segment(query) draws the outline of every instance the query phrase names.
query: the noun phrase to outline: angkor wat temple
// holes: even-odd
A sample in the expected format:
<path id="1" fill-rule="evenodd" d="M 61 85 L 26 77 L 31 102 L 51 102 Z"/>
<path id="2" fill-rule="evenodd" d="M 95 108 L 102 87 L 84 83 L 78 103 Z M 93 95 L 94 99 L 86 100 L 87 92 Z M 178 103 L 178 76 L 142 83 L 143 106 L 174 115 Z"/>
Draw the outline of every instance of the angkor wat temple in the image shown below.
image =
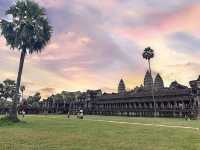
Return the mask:
<path id="1" fill-rule="evenodd" d="M 200 98 L 199 100 L 200 92 L 200 76 L 197 80 L 191 81 L 189 83 L 191 87 L 184 86 L 175 81 L 171 83 L 170 87 L 165 87 L 162 77 L 158 73 L 154 80 L 151 75 L 147 70 L 144 80 L 144 85 L 136 88 L 130 91 L 126 91 L 125 82 L 121 79 L 118 86 L 118 93 L 114 93 L 108 94 L 106 93 L 102 94 L 101 90 L 92 91 L 88 91 L 79 96 L 77 99 L 69 103 L 58 104 L 57 109 L 53 111 L 53 107 L 55 109 L 52 102 L 45 101 L 42 105 L 43 110 L 48 110 L 48 112 L 56 112 L 56 110 L 65 111 L 70 111 L 74 113 L 79 111 L 80 109 L 84 110 L 85 114 L 106 115 L 113 115 L 136 116 L 144 116 L 149 117 L 153 116 L 162 117 L 185 117 L 200 118 Z"/>
<path id="2" fill-rule="evenodd" d="M 167 117 L 184 117 L 188 116 L 196 118 L 200 118 L 200 102 L 199 97 L 200 76 L 197 80 L 189 82 L 192 88 L 188 88 L 187 86 L 182 85 L 175 81 L 171 83 L 170 87 L 165 87 L 162 77 L 158 73 L 154 80 L 151 75 L 147 70 L 144 80 L 144 86 L 138 87 L 131 91 L 126 91 L 125 85 L 123 80 L 121 78 L 118 88 L 118 94 L 105 94 L 101 96 L 97 101 L 96 99 L 95 108 L 95 114 L 112 115 L 116 115 L 139 116 L 144 116 L 148 117 L 152 116 Z"/>

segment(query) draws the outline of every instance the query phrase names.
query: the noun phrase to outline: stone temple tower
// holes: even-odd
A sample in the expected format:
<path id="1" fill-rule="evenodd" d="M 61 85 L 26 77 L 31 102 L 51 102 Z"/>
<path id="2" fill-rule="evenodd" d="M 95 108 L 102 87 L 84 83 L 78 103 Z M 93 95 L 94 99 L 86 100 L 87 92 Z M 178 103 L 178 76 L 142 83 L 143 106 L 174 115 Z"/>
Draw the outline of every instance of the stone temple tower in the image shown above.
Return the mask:
<path id="1" fill-rule="evenodd" d="M 153 79 L 149 71 L 147 71 L 144 78 L 144 89 L 148 90 L 152 90 L 153 80 Z"/>
<path id="2" fill-rule="evenodd" d="M 154 82 L 154 89 L 157 90 L 165 88 L 164 87 L 164 83 L 162 77 L 161 78 L 160 74 L 157 74 Z"/>
<path id="3" fill-rule="evenodd" d="M 126 89 L 123 79 L 121 79 L 118 86 L 118 93 L 121 95 L 125 94 L 126 90 Z"/>

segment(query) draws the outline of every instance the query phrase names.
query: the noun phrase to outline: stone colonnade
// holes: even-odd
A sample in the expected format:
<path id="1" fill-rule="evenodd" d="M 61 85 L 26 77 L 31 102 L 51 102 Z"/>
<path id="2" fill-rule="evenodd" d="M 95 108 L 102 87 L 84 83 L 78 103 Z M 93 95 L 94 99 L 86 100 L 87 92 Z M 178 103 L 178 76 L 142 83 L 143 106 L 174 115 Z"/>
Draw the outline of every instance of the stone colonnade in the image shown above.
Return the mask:
<path id="1" fill-rule="evenodd" d="M 193 116 L 197 115 L 197 111 L 199 110 L 199 106 L 193 102 L 193 101 L 190 96 L 167 96 L 163 97 L 155 97 L 155 101 L 153 101 L 151 97 L 147 97 L 135 98 L 136 97 L 129 98 L 125 98 L 105 100 L 100 100 L 96 103 L 95 110 L 95 114 L 100 115 L 113 115 L 128 116 L 149 117 L 155 116 L 162 117 L 182 117 Z"/>

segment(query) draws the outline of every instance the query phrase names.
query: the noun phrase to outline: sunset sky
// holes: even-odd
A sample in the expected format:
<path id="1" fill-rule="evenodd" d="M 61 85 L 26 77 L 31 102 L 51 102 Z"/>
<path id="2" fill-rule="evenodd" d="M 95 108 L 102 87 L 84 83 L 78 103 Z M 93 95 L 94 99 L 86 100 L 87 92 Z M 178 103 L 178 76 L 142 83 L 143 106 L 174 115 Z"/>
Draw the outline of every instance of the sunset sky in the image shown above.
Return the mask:
<path id="1" fill-rule="evenodd" d="M 97 0 L 34 0 L 46 9 L 49 20 L 54 30 L 53 36 L 48 46 L 38 55 L 34 54 L 31 56 L 26 57 L 23 73 L 22 82 L 26 87 L 25 95 L 33 94 L 37 91 L 41 92 L 44 96 L 64 90 L 71 91 L 93 89 L 101 89 L 106 92 L 115 92 L 120 78 L 124 78 L 127 88 L 131 89 L 143 83 L 143 78 L 148 65 L 141 55 L 145 47 L 150 46 L 155 50 L 155 57 L 152 61 L 152 66 L 153 74 L 160 73 L 167 87 L 174 79 L 183 84 L 188 85 L 188 81 L 196 79 L 200 73 L 200 0 Z M 8 78 L 15 79 L 18 68 L 19 58 L 20 53 L 16 50 L 10 50 L 3 37 L 0 37 L 0 82 Z M 0 18 L 5 17 L 4 13 L 15 0 L 0 0 Z"/>

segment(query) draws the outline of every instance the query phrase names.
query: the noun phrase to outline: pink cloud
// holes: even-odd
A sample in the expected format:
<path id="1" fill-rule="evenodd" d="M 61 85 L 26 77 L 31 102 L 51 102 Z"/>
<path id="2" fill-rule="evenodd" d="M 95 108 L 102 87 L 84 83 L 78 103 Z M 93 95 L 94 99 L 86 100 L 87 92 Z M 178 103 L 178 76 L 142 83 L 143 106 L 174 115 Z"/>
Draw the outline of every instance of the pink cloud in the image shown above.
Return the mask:
<path id="1" fill-rule="evenodd" d="M 63 5 L 65 2 L 65 0 L 33 0 L 36 2 L 40 4 L 45 7 L 50 8 L 56 8 L 63 7 Z"/>
<path id="2" fill-rule="evenodd" d="M 81 55 L 83 55 L 82 51 L 86 52 L 87 50 L 87 46 L 92 40 L 88 37 L 79 35 L 79 34 L 73 32 L 69 32 L 67 33 L 61 33 L 55 37 L 54 38 L 50 44 L 49 42 L 49 44 L 41 54 L 42 55 L 35 55 L 31 58 L 35 59 L 39 59 L 41 58 L 44 60 L 53 60 L 64 59 L 68 59 Z"/>
<path id="3" fill-rule="evenodd" d="M 177 12 L 171 14 L 165 18 L 162 18 L 160 21 L 158 27 L 160 28 L 157 30 L 166 32 L 179 31 L 184 30 L 189 31 L 193 31 L 198 29 L 200 25 L 199 17 L 200 13 L 200 5 L 194 4 L 190 4 L 192 5 L 186 6 Z"/>
<path id="4" fill-rule="evenodd" d="M 104 1 L 94 0 L 90 1 L 92 0 L 74 0 L 74 2 L 78 5 L 76 6 L 81 6 L 82 8 L 86 6 L 86 7 L 90 7 L 101 10 L 101 11 L 104 10 L 111 11 L 113 7 L 114 8 L 118 3 L 119 5 L 119 2 L 115 0 L 110 0 Z"/>
<path id="5" fill-rule="evenodd" d="M 119 26 L 112 28 L 113 32 L 127 38 L 133 39 L 143 40 L 147 38 L 155 37 L 159 35 L 166 34 L 174 32 L 182 32 L 180 31 L 187 32 L 194 32 L 198 31 L 200 24 L 199 18 L 200 12 L 200 5 L 195 4 L 191 4 L 186 6 L 181 9 L 167 13 L 153 12 L 149 12 L 149 14 L 147 14 L 146 19 L 151 18 L 152 20 L 149 19 L 150 22 L 147 21 L 145 24 L 137 26 L 125 26 L 119 27 Z"/>

